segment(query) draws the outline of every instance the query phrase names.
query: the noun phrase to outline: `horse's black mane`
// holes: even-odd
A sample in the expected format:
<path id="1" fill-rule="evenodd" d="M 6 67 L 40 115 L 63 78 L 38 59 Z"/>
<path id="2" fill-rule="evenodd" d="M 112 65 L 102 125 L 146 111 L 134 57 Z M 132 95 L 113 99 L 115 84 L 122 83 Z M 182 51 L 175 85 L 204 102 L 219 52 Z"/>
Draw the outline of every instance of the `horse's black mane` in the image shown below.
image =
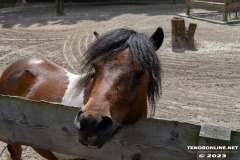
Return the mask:
<path id="1" fill-rule="evenodd" d="M 97 38 L 97 39 L 88 49 L 85 54 L 85 62 L 82 68 L 87 71 L 89 74 L 79 82 L 80 87 L 83 89 L 89 80 L 93 69 L 93 64 L 92 66 L 93 61 L 100 57 L 105 58 L 110 58 L 115 55 L 127 48 L 129 49 L 129 56 L 130 64 L 134 57 L 140 64 L 143 70 L 149 75 L 148 94 L 148 101 L 152 108 L 152 115 L 155 111 L 155 104 L 156 98 L 158 98 L 161 93 L 161 69 L 159 60 L 155 52 L 155 47 L 151 39 L 144 34 L 136 32 L 130 29 L 120 28 L 121 29 L 116 29 L 105 34 Z M 78 88 L 79 90 L 79 85 Z"/>

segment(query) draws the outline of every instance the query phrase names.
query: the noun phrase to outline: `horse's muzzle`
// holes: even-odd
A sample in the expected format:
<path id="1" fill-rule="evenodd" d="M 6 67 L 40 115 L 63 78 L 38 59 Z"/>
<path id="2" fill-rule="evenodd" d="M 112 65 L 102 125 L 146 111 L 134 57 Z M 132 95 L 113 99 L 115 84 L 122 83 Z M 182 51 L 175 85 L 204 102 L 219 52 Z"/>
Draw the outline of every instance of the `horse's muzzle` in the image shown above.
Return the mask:
<path id="1" fill-rule="evenodd" d="M 79 133 L 79 142 L 89 147 L 90 148 L 101 148 L 104 144 L 111 136 L 113 133 L 114 129 L 113 122 L 111 118 L 107 116 L 99 116 L 95 117 L 91 116 L 86 116 L 86 114 L 80 110 L 75 118 L 75 119 L 74 123 Z"/>

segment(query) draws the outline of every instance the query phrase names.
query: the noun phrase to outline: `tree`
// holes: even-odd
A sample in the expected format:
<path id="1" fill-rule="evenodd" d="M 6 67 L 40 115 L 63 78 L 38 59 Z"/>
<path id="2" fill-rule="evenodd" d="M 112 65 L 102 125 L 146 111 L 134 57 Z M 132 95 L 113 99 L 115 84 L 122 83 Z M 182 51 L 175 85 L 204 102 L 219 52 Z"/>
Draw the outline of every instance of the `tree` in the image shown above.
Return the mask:
<path id="1" fill-rule="evenodd" d="M 56 0 L 56 13 L 59 17 L 60 16 L 64 15 L 64 11 L 63 0 Z"/>

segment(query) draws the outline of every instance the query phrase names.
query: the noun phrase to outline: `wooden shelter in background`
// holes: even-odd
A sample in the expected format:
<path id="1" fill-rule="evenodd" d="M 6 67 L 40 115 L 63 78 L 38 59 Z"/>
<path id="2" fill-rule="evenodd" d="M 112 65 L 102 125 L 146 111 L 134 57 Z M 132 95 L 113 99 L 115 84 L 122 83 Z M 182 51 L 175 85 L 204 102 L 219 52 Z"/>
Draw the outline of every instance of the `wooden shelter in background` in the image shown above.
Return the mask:
<path id="1" fill-rule="evenodd" d="M 223 127 L 207 125 L 200 126 L 181 122 L 156 119 L 142 119 L 132 125 L 125 126 L 120 130 L 100 149 L 90 149 L 82 145 L 78 141 L 78 134 L 73 124 L 74 118 L 77 113 L 79 108 L 73 107 L 69 107 L 58 104 L 49 103 L 41 101 L 31 101 L 16 97 L 4 96 L 0 95 L 0 140 L 12 144 L 22 144 L 29 145 L 65 154 L 93 160 L 179 160 L 179 158 L 186 160 L 214 160 L 218 157 L 226 157 L 221 159 L 236 160 L 240 160 L 240 133 Z M 189 150 L 187 146 L 238 146 L 237 150 L 229 151 L 213 151 Z"/>
<path id="2" fill-rule="evenodd" d="M 223 13 L 223 21 L 227 21 L 228 19 L 228 13 L 240 11 L 240 2 L 237 0 L 186 0 L 186 7 L 187 5 L 186 14 L 189 15 L 190 15 L 190 9 L 193 8 L 199 8 L 203 9 L 219 11 Z"/>

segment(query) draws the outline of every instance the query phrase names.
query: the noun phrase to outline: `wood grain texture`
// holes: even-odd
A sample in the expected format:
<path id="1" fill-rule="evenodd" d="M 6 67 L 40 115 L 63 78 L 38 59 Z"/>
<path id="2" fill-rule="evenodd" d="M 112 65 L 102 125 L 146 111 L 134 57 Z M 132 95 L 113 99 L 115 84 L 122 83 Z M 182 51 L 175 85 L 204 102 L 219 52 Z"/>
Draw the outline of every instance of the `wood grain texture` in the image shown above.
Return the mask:
<path id="1" fill-rule="evenodd" d="M 231 130 L 228 129 L 228 128 L 216 126 L 211 125 L 207 124 L 205 124 L 201 126 L 201 128 L 199 136 L 202 137 L 214 139 L 217 139 L 226 141 L 230 141 L 231 135 Z"/>
<path id="2" fill-rule="evenodd" d="M 230 145 L 233 146 L 238 146 L 238 147 L 237 151 L 235 151 L 231 152 L 229 156 L 230 158 L 230 160 L 239 160 L 240 158 L 240 133 L 238 132 L 232 131 L 231 134 L 231 140 Z"/>
<path id="3" fill-rule="evenodd" d="M 201 146 L 230 146 L 231 132 L 228 128 L 205 124 L 201 126 L 200 134 L 199 135 L 199 140 L 198 145 Z M 227 156 L 221 159 L 229 159 L 229 152 L 224 150 L 220 150 L 216 151 L 212 151 L 211 153 L 218 154 L 224 154 Z M 217 158 L 215 157 L 207 157 L 207 156 L 203 158 L 198 156 L 198 160 L 202 160 L 200 159 L 207 160 L 213 160 Z M 198 151 L 198 155 L 206 153 L 206 151 Z"/>
<path id="4" fill-rule="evenodd" d="M 186 146 L 197 146 L 200 129 L 200 126 L 185 123 L 181 123 L 174 121 L 170 121 L 155 119 L 141 119 L 135 124 L 122 127 L 101 149 L 90 149 L 82 145 L 78 141 L 78 134 L 73 123 L 74 118 L 78 111 L 78 108 L 43 102 L 30 101 L 15 97 L 0 96 L 0 140 L 9 143 L 29 145 L 57 152 L 92 160 L 134 160 L 139 159 L 144 160 L 155 159 L 179 160 L 179 158 L 189 160 L 193 160 L 197 159 L 197 153 L 188 150 Z M 232 139 L 237 142 L 232 142 L 232 144 L 240 146 L 240 137 L 237 131 Z M 234 154 L 233 156 L 239 159 L 239 155 Z"/>

